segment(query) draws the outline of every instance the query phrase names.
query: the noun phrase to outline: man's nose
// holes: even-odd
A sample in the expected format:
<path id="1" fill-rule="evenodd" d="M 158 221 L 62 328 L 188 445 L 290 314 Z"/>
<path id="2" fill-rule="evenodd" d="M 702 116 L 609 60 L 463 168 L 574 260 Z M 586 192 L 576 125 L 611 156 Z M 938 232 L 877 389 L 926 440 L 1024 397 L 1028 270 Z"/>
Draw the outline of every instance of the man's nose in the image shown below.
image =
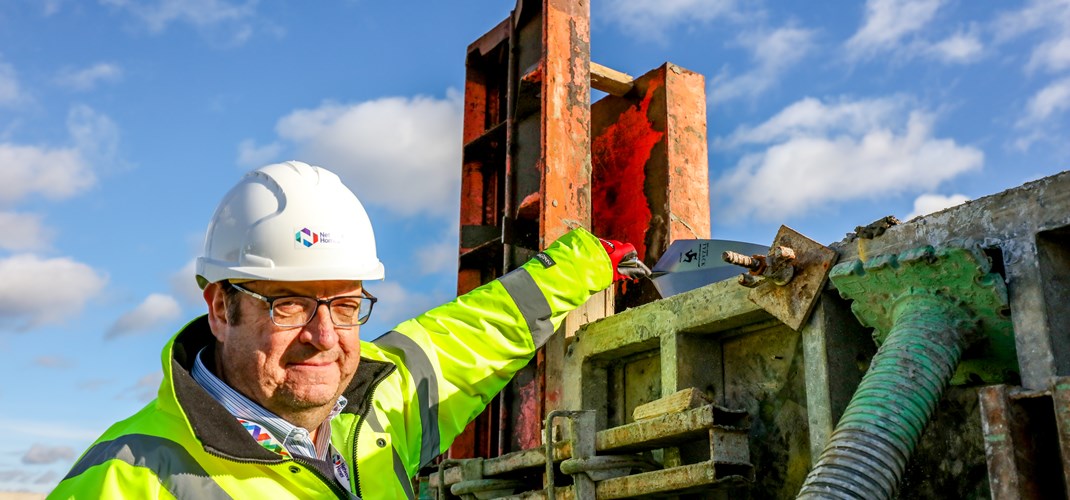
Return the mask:
<path id="1" fill-rule="evenodd" d="M 324 351 L 329 350 L 336 346 L 338 342 L 338 334 L 335 329 L 328 306 L 325 304 L 318 304 L 314 315 L 310 322 L 303 328 L 301 336 L 303 341 L 317 347 L 317 349 Z"/>

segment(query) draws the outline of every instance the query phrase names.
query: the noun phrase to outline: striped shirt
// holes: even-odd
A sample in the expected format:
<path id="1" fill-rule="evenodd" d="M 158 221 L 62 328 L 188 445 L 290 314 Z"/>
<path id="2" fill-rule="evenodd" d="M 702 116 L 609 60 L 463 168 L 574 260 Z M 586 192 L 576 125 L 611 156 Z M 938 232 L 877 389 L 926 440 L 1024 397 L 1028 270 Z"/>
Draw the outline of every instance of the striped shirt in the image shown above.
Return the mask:
<path id="1" fill-rule="evenodd" d="M 344 396 L 340 397 L 326 420 L 319 425 L 315 444 L 311 440 L 311 434 L 309 430 L 296 426 L 252 401 L 228 385 L 207 369 L 202 359 L 206 349 L 202 349 L 196 357 L 191 375 L 208 393 L 238 419 L 257 441 L 266 448 L 281 454 L 290 454 L 323 460 L 330 460 L 329 446 L 331 433 L 330 422 L 347 405 L 347 400 Z M 279 444 L 284 449 L 281 453 L 278 448 Z"/>

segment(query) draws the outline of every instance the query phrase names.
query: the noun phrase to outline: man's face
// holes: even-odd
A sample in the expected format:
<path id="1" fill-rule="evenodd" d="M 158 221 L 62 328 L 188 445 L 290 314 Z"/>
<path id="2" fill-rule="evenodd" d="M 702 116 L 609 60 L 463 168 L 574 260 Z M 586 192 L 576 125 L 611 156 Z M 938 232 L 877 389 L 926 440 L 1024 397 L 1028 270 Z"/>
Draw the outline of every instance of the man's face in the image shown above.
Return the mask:
<path id="1" fill-rule="evenodd" d="M 279 327 L 271 320 L 267 303 L 240 292 L 225 300 L 239 300 L 240 318 L 235 325 L 225 319 L 225 310 L 216 311 L 223 304 L 209 297 L 225 295 L 217 283 L 205 289 L 205 297 L 209 302 L 213 333 L 219 342 L 217 357 L 221 378 L 234 388 L 267 409 L 285 418 L 296 413 L 319 409 L 327 413 L 347 386 L 358 367 L 360 354 L 359 327 L 335 327 L 326 305 L 320 305 L 311 321 L 303 327 Z M 240 285 L 249 290 L 268 297 L 299 296 L 326 298 L 361 295 L 361 283 L 352 281 L 324 281 L 290 282 L 254 281 Z"/>

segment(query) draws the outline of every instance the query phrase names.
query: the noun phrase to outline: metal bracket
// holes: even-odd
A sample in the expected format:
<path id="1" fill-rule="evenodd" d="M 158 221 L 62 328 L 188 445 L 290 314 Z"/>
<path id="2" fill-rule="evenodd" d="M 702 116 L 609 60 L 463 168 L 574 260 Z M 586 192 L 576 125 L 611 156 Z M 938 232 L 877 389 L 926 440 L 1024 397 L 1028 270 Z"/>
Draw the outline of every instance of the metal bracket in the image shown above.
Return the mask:
<path id="1" fill-rule="evenodd" d="M 572 460 L 587 460 L 595 456 L 595 444 L 594 437 L 596 433 L 595 412 L 591 410 L 554 410 L 546 416 L 544 431 L 545 474 L 544 483 L 544 492 L 547 500 L 555 500 L 555 486 L 553 460 L 554 456 L 553 425 L 555 418 L 560 417 L 566 418 L 568 422 L 568 436 L 572 449 Z M 586 475 L 574 475 L 573 480 L 573 498 L 580 500 L 593 500 L 595 496 L 595 488 L 594 479 Z"/>
<path id="2" fill-rule="evenodd" d="M 808 238 L 786 226 L 781 226 L 767 258 L 761 256 L 723 255 L 724 260 L 747 268 L 751 271 L 740 276 L 740 284 L 753 288 L 747 298 L 797 332 L 808 318 L 825 285 L 830 269 L 839 256 L 835 251 Z"/>
<path id="3" fill-rule="evenodd" d="M 497 498 L 513 494 L 518 488 L 523 486 L 523 482 L 517 480 L 495 479 L 475 479 L 473 480 L 461 481 L 451 486 L 451 491 L 454 495 L 481 500 Z"/>
<path id="4" fill-rule="evenodd" d="M 559 466 L 562 473 L 574 476 L 580 474 L 585 474 L 593 481 L 597 482 L 612 478 L 625 476 L 635 473 L 635 471 L 644 472 L 662 469 L 661 465 L 645 457 L 634 455 L 607 455 L 585 458 L 572 458 L 564 460 Z"/>

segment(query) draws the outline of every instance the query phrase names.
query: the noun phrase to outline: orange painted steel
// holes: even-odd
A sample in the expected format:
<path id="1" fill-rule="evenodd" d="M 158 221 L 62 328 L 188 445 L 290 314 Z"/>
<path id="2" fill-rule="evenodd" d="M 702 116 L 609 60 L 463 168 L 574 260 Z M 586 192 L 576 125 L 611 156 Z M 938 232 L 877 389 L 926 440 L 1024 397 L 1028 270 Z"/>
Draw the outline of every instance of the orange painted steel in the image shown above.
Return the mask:
<path id="1" fill-rule="evenodd" d="M 545 246 L 574 227 L 590 228 L 590 147 L 589 4 L 568 0 L 544 0 L 540 2 L 519 2 L 509 18 L 469 46 L 466 77 L 458 293 L 464 293 L 520 265 Z M 451 448 L 450 457 L 496 456 L 510 451 L 538 445 L 544 408 L 544 355 L 540 352 Z"/>
<path id="2" fill-rule="evenodd" d="M 652 267 L 672 242 L 679 239 L 704 239 L 710 237 L 710 202 L 709 197 L 705 81 L 704 76 L 667 63 L 635 80 L 631 91 L 623 96 L 607 96 L 592 105 L 592 180 L 593 231 L 603 237 L 633 243 L 645 263 Z M 617 293 L 619 307 L 631 307 L 658 297 L 651 283 L 643 282 Z"/>
<path id="3" fill-rule="evenodd" d="M 634 242 L 649 265 L 654 262 L 674 238 L 709 238 L 709 216 L 704 83 L 701 76 L 668 64 L 637 79 L 633 90 L 622 97 L 609 96 L 592 106 L 590 102 L 590 6 L 585 0 L 518 0 L 511 16 L 469 46 L 466 63 L 458 293 L 464 293 L 515 268 L 550 243 L 576 226 L 591 229 L 600 236 Z M 490 457 L 541 446 L 542 418 L 560 402 L 560 382 L 546 374 L 548 354 L 542 349 L 455 442 L 448 453 L 451 458 Z"/>

